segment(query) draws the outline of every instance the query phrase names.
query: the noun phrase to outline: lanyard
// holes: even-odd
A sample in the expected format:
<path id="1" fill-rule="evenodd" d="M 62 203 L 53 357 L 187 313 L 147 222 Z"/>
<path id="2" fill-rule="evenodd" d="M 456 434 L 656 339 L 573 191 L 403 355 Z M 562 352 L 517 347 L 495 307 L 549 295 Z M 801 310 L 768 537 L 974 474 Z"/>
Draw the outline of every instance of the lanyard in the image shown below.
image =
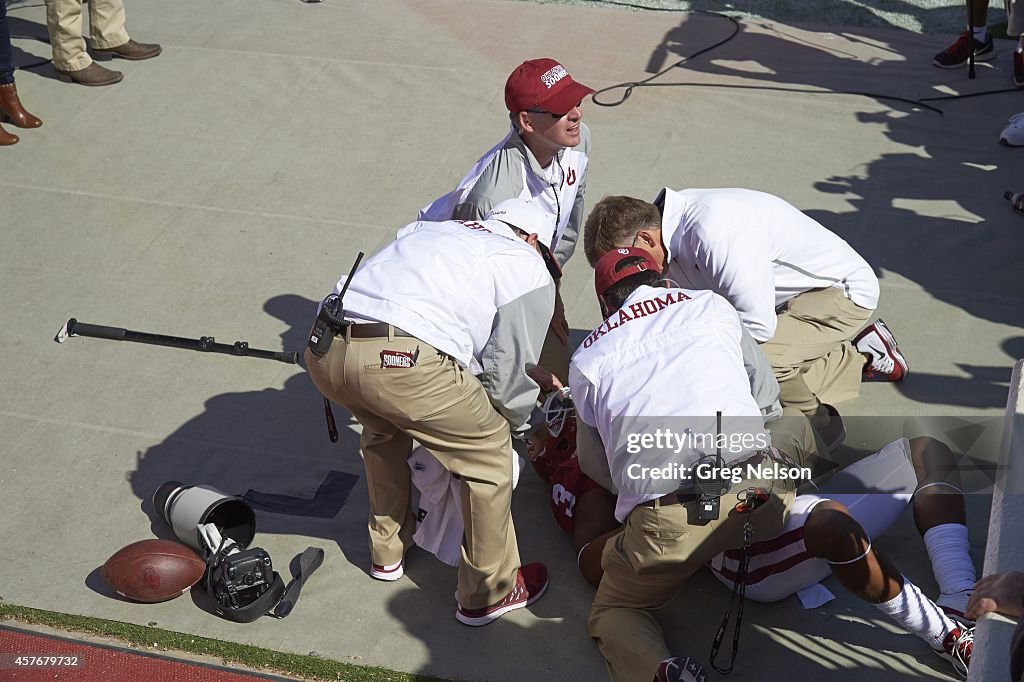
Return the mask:
<path id="1" fill-rule="evenodd" d="M 746 577 L 748 570 L 753 532 L 751 521 L 751 513 L 770 499 L 770 493 L 760 488 L 749 488 L 738 495 L 740 502 L 735 506 L 734 510 L 747 515 L 743 531 L 743 541 L 742 556 L 737 570 L 729 607 L 721 622 L 712 644 L 710 662 L 716 671 L 724 675 L 731 674 L 738 652 L 745 597 Z M 728 667 L 721 667 L 715 663 L 727 630 L 734 606 L 736 606 L 736 619 L 733 631 L 732 650 Z"/>

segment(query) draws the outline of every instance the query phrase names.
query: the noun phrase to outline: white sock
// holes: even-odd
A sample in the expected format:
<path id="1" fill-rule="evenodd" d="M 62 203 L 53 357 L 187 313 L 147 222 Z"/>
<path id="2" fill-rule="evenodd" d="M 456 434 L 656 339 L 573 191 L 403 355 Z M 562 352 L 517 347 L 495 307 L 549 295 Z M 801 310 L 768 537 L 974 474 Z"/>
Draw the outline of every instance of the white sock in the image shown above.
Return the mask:
<path id="1" fill-rule="evenodd" d="M 933 572 L 942 594 L 953 594 L 972 589 L 977 580 L 976 570 L 969 553 L 968 529 L 965 525 L 956 523 L 938 525 L 925 532 L 923 538 L 932 566 Z"/>
<path id="2" fill-rule="evenodd" d="M 881 611 L 907 630 L 920 637 L 930 644 L 934 650 L 942 650 L 946 636 L 958 626 L 941 611 L 939 607 L 922 593 L 919 588 L 904 577 L 902 591 L 891 600 L 874 605 Z"/>
<path id="3" fill-rule="evenodd" d="M 980 42 L 985 42 L 988 38 L 988 34 L 987 27 L 984 26 L 980 27 L 975 27 L 973 30 L 973 35 L 974 39 Z"/>

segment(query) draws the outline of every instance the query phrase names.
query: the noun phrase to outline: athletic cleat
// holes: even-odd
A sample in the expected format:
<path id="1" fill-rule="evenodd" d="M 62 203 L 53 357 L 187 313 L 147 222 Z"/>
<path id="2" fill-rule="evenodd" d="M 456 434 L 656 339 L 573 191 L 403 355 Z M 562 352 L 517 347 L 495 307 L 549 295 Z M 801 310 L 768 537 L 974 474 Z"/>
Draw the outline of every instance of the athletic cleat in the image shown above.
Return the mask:
<path id="1" fill-rule="evenodd" d="M 510 593 L 502 600 L 490 606 L 478 609 L 466 609 L 460 605 L 457 609 L 455 616 L 458 621 L 467 625 L 477 627 L 489 624 L 507 613 L 527 606 L 533 603 L 543 595 L 549 585 L 547 568 L 541 563 L 532 563 L 521 566 L 517 571 L 516 584 Z"/>
<path id="2" fill-rule="evenodd" d="M 654 678 L 654 682 L 707 682 L 708 678 L 705 669 L 694 659 L 687 657 L 673 657 L 661 662 Z"/>
<path id="3" fill-rule="evenodd" d="M 1024 51 L 1018 48 L 1013 54 L 1014 77 L 1013 77 L 1015 86 L 1019 88 L 1024 88 Z"/>
<path id="4" fill-rule="evenodd" d="M 968 42 L 969 40 L 974 51 L 974 61 L 979 62 L 992 60 L 995 54 L 992 36 L 988 35 L 985 41 L 981 42 L 969 35 L 969 31 L 964 31 L 954 43 L 949 47 L 934 56 L 933 65 L 939 68 L 949 69 L 962 67 L 967 64 L 969 53 Z"/>
<path id="5" fill-rule="evenodd" d="M 950 632 L 945 639 L 942 650 L 933 649 L 938 656 L 950 662 L 957 673 L 963 678 L 967 678 L 973 646 L 974 626 L 968 627 L 959 627 Z"/>
<path id="6" fill-rule="evenodd" d="M 396 581 L 403 577 L 404 573 L 403 560 L 392 564 L 384 566 L 372 564 L 370 572 L 370 576 L 375 579 L 383 581 Z"/>
<path id="7" fill-rule="evenodd" d="M 1009 119 L 1009 123 L 1002 131 L 1000 137 L 1000 142 L 1005 145 L 1013 147 L 1024 146 L 1024 111 L 1014 115 Z"/>
<path id="8" fill-rule="evenodd" d="M 880 318 L 871 325 L 863 330 L 853 341 L 858 351 L 872 358 L 864 367 L 863 374 L 865 380 L 888 381 L 899 381 L 905 378 L 909 372 L 909 367 L 905 358 L 900 351 L 897 342 L 885 323 Z"/>

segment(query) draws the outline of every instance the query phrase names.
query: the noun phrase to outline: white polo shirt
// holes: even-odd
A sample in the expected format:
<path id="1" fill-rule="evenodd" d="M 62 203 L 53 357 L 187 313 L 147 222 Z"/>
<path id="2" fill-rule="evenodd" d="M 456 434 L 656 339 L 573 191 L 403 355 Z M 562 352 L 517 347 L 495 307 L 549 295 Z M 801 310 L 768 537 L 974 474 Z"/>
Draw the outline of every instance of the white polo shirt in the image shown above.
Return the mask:
<path id="1" fill-rule="evenodd" d="M 769 341 L 774 335 L 777 321 L 775 309 L 802 292 L 818 288 L 837 287 L 857 306 L 871 310 L 877 307 L 879 292 L 878 281 L 870 265 L 845 241 L 782 199 L 771 194 L 745 189 L 691 189 L 676 191 L 664 188 L 655 202 L 663 200 L 662 235 L 669 259 L 667 274 L 681 286 L 715 291 L 731 301 L 756 342 Z"/>
<path id="2" fill-rule="evenodd" d="M 740 342 L 742 325 L 736 312 L 724 298 L 710 291 L 641 287 L 633 292 L 626 302 L 583 341 L 570 362 L 569 381 L 579 421 L 597 431 L 606 453 L 609 475 L 618 492 L 615 516 L 621 523 L 635 506 L 673 491 L 680 486 L 674 481 L 636 480 L 637 466 L 694 465 L 701 456 L 715 453 L 715 448 L 706 446 L 639 449 L 634 435 L 668 429 L 677 432 L 692 427 L 695 431 L 714 433 L 716 412 L 723 412 L 723 434 L 746 433 L 759 440 L 757 446 L 722 450 L 723 462 L 738 462 L 769 442 L 744 364 Z"/>
<path id="3" fill-rule="evenodd" d="M 354 274 L 343 301 L 346 316 L 351 320 L 389 323 L 449 355 L 479 378 L 496 409 L 509 420 L 513 431 L 524 429 L 539 388 L 525 373 L 536 364 L 554 307 L 555 286 L 539 253 L 516 235 L 503 221 L 480 221 L 414 222 L 399 231 L 398 238 L 367 259 Z M 334 291 L 339 294 L 348 277 L 341 277 Z"/>

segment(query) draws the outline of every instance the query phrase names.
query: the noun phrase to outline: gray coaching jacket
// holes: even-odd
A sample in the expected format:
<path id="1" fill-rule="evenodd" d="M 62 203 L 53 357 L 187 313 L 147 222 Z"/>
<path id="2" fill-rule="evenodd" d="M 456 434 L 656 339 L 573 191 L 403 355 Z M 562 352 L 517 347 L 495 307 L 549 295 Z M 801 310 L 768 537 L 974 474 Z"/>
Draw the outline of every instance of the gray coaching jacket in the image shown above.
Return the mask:
<path id="1" fill-rule="evenodd" d="M 581 142 L 575 147 L 561 150 L 547 169 L 541 168 L 514 126 L 498 144 L 482 156 L 454 190 L 419 211 L 419 220 L 438 221 L 451 219 L 466 220 L 482 220 L 494 205 L 511 198 L 532 198 L 556 219 L 556 232 L 550 248 L 559 265 L 564 266 L 572 255 L 578 240 L 583 214 L 587 170 L 591 143 L 589 129 L 581 123 Z"/>

